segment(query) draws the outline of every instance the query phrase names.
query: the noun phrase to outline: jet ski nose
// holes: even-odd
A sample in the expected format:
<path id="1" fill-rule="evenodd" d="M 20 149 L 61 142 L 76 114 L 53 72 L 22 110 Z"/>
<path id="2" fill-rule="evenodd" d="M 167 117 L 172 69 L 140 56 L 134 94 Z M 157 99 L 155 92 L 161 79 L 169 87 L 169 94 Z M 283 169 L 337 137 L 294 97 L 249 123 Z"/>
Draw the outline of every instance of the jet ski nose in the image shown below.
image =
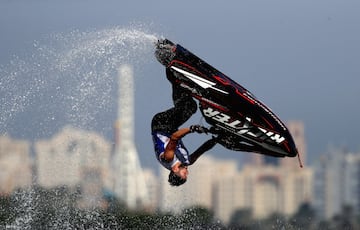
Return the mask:
<path id="1" fill-rule="evenodd" d="M 167 67 L 175 56 L 175 52 L 176 46 L 174 43 L 167 39 L 159 39 L 156 44 L 155 56 L 160 63 Z"/>
<path id="2" fill-rule="evenodd" d="M 170 46 L 175 46 L 175 44 L 169 40 L 165 38 L 163 38 L 165 39 L 162 38 L 158 39 L 158 40 L 156 44 L 157 47 Z"/>

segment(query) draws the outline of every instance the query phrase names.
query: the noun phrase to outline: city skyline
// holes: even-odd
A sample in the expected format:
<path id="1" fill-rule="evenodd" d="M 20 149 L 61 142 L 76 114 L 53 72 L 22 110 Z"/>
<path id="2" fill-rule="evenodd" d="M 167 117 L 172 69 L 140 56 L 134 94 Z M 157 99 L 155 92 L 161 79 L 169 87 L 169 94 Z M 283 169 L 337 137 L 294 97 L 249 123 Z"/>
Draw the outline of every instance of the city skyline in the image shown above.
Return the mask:
<path id="1" fill-rule="evenodd" d="M 226 160 L 209 156 L 203 156 L 196 167 L 190 169 L 192 174 L 186 186 L 179 188 L 172 188 L 166 181 L 167 173 L 165 169 L 160 168 L 160 175 L 155 175 L 152 168 L 144 170 L 152 206 L 151 210 L 172 211 L 176 213 L 189 206 L 198 205 L 214 210 L 216 216 L 227 224 L 232 213 L 239 209 L 251 208 L 255 218 L 265 218 L 273 212 L 279 212 L 286 215 L 293 215 L 303 202 L 308 202 L 315 207 L 320 217 L 329 219 L 341 211 L 342 205 L 353 204 L 356 211 L 358 211 L 360 202 L 360 191 L 356 191 L 357 175 L 360 159 L 360 153 L 352 153 L 334 149 L 321 158 L 320 165 L 302 168 L 296 167 L 290 167 L 282 162 L 277 165 L 262 163 L 256 160 L 247 162 L 242 168 L 233 160 Z M 68 127 L 64 127 L 62 131 L 50 139 L 37 141 L 35 145 L 36 161 L 28 160 L 21 163 L 27 165 L 29 161 L 35 166 L 30 173 L 22 172 L 12 176 L 14 184 L 19 179 L 20 187 L 26 188 L 36 184 L 49 188 L 65 185 L 73 188 L 80 186 L 83 195 L 79 203 L 80 207 L 106 206 L 101 198 L 104 191 L 113 191 L 112 180 L 117 177 L 111 173 L 111 148 L 112 144 L 96 133 Z M 9 164 L 6 152 L 14 155 L 13 159 L 17 160 L 15 151 L 23 155 L 31 150 L 25 147 L 27 142 L 15 140 L 1 135 L 0 140 L 4 147 L 0 150 L 1 164 Z M 28 179 L 24 184 L 24 173 L 29 176 L 33 171 L 37 180 Z M 174 199 L 181 194 L 186 194 L 185 201 Z M 320 175 L 337 175 L 332 178 L 324 177 Z M 25 168 L 19 163 L 16 167 L 23 169 Z M 337 191 L 341 186 L 343 193 Z M 329 170 L 332 174 L 328 173 L 322 169 Z M 15 146 L 23 146 L 19 149 Z"/>

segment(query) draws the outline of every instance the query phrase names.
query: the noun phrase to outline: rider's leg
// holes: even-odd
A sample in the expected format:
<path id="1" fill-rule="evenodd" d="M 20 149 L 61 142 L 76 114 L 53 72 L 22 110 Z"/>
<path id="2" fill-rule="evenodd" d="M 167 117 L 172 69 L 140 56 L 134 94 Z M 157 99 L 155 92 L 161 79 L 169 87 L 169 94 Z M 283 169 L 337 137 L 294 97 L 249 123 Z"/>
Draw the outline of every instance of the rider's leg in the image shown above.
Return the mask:
<path id="1" fill-rule="evenodd" d="M 191 117 L 195 113 L 197 109 L 197 105 L 194 99 L 185 91 L 179 86 L 173 83 L 173 96 L 172 94 L 173 99 L 174 107 L 171 108 L 163 112 L 159 113 L 155 115 L 152 121 L 152 131 L 158 131 L 160 130 L 169 133 L 173 133 Z"/>

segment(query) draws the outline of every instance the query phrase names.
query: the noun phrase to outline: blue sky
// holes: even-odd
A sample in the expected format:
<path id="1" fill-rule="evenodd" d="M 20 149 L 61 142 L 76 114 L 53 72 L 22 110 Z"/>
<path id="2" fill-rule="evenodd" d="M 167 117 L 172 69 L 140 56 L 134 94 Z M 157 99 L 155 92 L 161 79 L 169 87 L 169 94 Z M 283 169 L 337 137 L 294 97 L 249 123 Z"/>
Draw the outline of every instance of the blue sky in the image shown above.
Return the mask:
<path id="1" fill-rule="evenodd" d="M 52 34 L 62 34 L 64 38 L 73 32 L 100 31 L 113 28 L 139 28 L 150 34 L 166 37 L 181 44 L 251 91 L 285 121 L 294 119 L 304 121 L 308 148 L 309 159 L 314 160 L 318 154 L 325 152 L 329 145 L 347 148 L 352 151 L 360 151 L 358 136 L 360 125 L 358 120 L 360 92 L 360 44 L 359 15 L 360 2 L 355 0 L 321 0 L 317 1 L 305 0 L 290 0 L 201 1 L 104 1 L 96 0 L 84 1 L 6 0 L 0 2 L 0 60 L 2 92 L 0 96 L 10 104 L 19 95 L 27 97 L 26 102 L 15 111 L 0 111 L 0 115 L 7 124 L 2 124 L 1 131 L 20 138 L 44 138 L 59 130 L 67 121 L 61 117 L 68 112 L 56 107 L 50 99 L 58 96 L 51 89 L 29 90 L 31 86 L 20 86 L 29 82 L 32 76 L 10 78 L 5 74 L 14 73 L 17 63 L 31 62 L 38 58 L 38 47 L 53 47 Z M 141 68 L 135 68 L 136 82 L 136 143 L 142 160 L 147 167 L 154 163 L 149 127 L 152 115 L 171 106 L 170 93 L 170 85 L 165 80 L 163 67 L 150 57 Z M 113 120 L 116 116 L 116 110 L 105 106 L 106 111 L 98 111 L 95 116 L 93 127 L 111 140 Z M 188 141 L 190 150 L 201 143 L 196 139 Z M 219 150 L 229 157 L 238 154 Z M 58 79 L 52 85 L 67 84 Z M 109 90 L 111 96 L 116 95 L 116 88 Z M 116 99 L 111 99 L 108 104 L 116 106 Z M 200 118 L 195 116 L 191 122 L 197 123 Z M 28 93 L 14 93 L 17 88 Z M 67 93 L 60 90 L 57 94 Z M 41 66 L 37 74 L 42 72 Z M 50 122 L 51 118 L 57 121 Z M 11 107 L 3 107 L 7 110 Z"/>

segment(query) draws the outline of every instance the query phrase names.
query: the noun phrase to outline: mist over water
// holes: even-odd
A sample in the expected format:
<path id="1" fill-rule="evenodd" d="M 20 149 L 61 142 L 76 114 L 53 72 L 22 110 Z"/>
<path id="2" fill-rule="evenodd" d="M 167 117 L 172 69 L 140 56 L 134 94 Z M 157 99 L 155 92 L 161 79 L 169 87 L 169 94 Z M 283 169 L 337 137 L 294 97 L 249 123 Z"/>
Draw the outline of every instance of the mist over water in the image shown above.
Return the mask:
<path id="1" fill-rule="evenodd" d="M 50 135 L 65 124 L 70 124 L 77 127 L 89 129 L 96 127 L 104 127 L 109 130 L 109 123 L 106 127 L 100 122 L 115 114 L 109 114 L 117 105 L 117 70 L 120 65 L 126 63 L 138 68 L 153 58 L 154 43 L 157 39 L 156 34 L 150 34 L 136 28 L 110 28 L 98 31 L 74 31 L 67 33 L 50 35 L 42 42 L 34 42 L 32 54 L 22 57 L 16 57 L 6 66 L 1 66 L 0 73 L 0 133 L 6 133 L 26 138 L 42 138 Z"/>

